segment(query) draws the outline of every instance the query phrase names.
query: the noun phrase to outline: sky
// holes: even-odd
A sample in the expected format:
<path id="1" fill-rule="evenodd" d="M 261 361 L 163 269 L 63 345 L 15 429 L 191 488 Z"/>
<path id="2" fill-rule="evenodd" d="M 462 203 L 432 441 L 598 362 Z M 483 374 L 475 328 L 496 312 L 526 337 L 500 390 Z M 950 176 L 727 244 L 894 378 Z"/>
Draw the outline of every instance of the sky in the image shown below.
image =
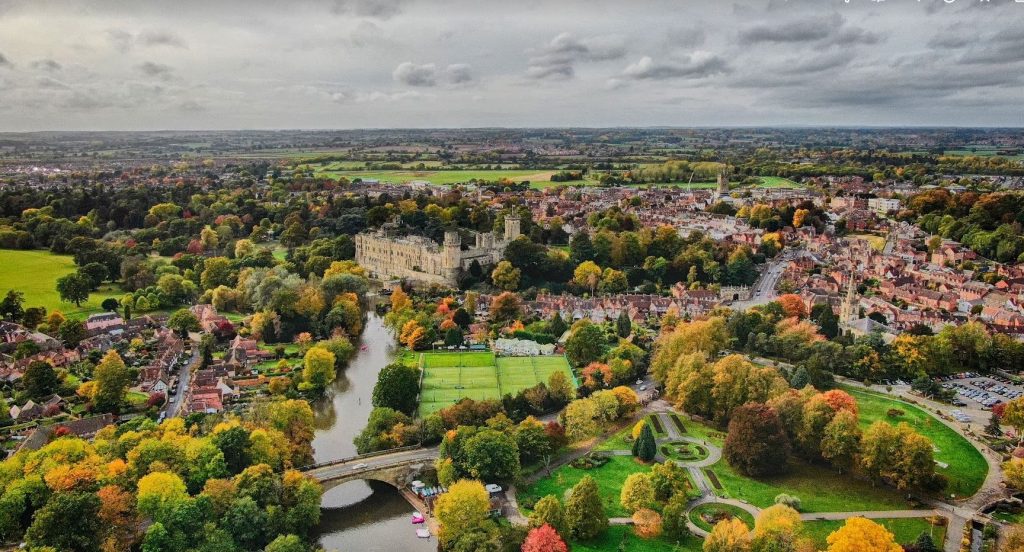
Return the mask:
<path id="1" fill-rule="evenodd" d="M 0 0 L 0 131 L 84 130 L 522 127 L 861 125 L 880 126 L 1024 126 L 1024 0 L 350 0 L 78 0 Z"/>

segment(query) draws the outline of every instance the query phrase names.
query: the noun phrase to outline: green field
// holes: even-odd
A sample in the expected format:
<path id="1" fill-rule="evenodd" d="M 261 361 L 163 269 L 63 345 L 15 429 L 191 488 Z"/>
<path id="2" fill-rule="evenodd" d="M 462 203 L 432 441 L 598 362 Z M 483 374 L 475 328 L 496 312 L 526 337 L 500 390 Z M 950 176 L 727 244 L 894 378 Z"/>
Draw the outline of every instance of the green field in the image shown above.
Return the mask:
<path id="1" fill-rule="evenodd" d="M 920 433 L 931 440 L 936 450 L 934 456 L 936 461 L 949 465 L 944 469 L 937 465 L 936 472 L 944 474 L 949 480 L 947 494 L 955 494 L 958 498 L 971 496 L 979 490 L 988 473 L 988 465 L 981 453 L 968 441 L 954 430 L 916 406 L 881 395 L 850 387 L 843 388 L 858 401 L 861 426 L 866 427 L 877 420 L 883 420 L 893 424 L 906 421 Z M 905 413 L 898 417 L 891 417 L 886 413 L 893 408 L 901 410 Z"/>
<path id="2" fill-rule="evenodd" d="M 559 171 L 551 170 L 527 169 L 503 169 L 501 170 L 396 170 L 374 171 L 343 171 L 321 170 L 317 174 L 333 178 L 343 177 L 353 180 L 357 178 L 366 179 L 372 179 L 399 184 L 414 181 L 427 181 L 437 185 L 445 185 L 465 183 L 471 180 L 496 181 L 504 178 L 517 182 L 523 181 L 542 182 L 550 185 L 558 183 L 550 183 L 550 176 Z"/>
<path id="3" fill-rule="evenodd" d="M 628 476 L 638 472 L 648 472 L 651 467 L 639 463 L 631 456 L 611 456 L 608 463 L 600 467 L 591 469 L 580 469 L 566 464 L 554 470 L 551 475 L 518 490 L 521 502 L 525 496 L 531 498 L 535 501 L 548 495 L 554 495 L 563 501 L 566 497 L 566 493 L 585 476 L 589 475 L 595 480 L 605 512 L 610 517 L 627 517 L 631 515 L 620 505 L 620 495 L 622 486 Z"/>
<path id="4" fill-rule="evenodd" d="M 0 250 L 0 293 L 5 293 L 12 288 L 25 293 L 25 307 L 44 306 L 50 312 L 57 309 L 66 315 L 82 318 L 101 311 L 100 304 L 108 297 L 120 298 L 124 293 L 117 285 L 103 285 L 99 291 L 90 294 L 88 301 L 77 307 L 72 303 L 62 302 L 56 290 L 56 279 L 78 270 L 71 256 L 54 254 L 47 251 L 35 250 Z"/>
<path id="5" fill-rule="evenodd" d="M 647 540 L 637 537 L 630 526 L 615 525 L 609 527 L 606 531 L 591 541 L 571 541 L 572 551 L 577 552 L 606 552 L 610 551 L 631 552 L 700 552 L 702 548 L 702 540 L 692 535 L 677 543 L 671 542 L 665 537 Z"/>
<path id="6" fill-rule="evenodd" d="M 419 411 L 420 416 L 429 415 L 466 397 L 476 400 L 499 399 L 506 394 L 513 394 L 547 380 L 553 372 L 563 372 L 572 380 L 572 374 L 567 361 L 563 356 L 535 357 L 496 357 L 492 352 L 462 352 L 458 353 L 422 353 L 420 359 L 424 370 Z"/>
<path id="7" fill-rule="evenodd" d="M 926 518 L 893 518 L 889 519 L 874 519 L 873 521 L 887 528 L 895 537 L 898 544 L 909 544 L 916 540 L 922 532 L 930 533 L 937 546 L 941 548 L 945 538 L 946 526 L 932 526 Z M 805 521 L 803 525 L 803 533 L 814 541 L 822 550 L 827 546 L 826 537 L 844 525 L 845 521 L 821 520 Z"/>
<path id="8" fill-rule="evenodd" d="M 767 176 L 765 177 L 760 177 L 761 183 L 755 186 L 758 188 L 802 188 L 803 186 L 799 183 L 783 177 Z"/>

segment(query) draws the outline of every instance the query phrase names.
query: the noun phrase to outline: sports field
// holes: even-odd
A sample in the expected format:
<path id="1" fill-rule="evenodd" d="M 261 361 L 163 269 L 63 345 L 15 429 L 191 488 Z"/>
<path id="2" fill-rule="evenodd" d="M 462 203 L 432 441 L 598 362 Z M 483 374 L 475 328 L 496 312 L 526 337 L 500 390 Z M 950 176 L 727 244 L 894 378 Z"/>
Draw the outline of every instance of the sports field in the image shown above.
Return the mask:
<path id="1" fill-rule="evenodd" d="M 476 400 L 499 399 L 505 394 L 513 394 L 547 380 L 552 372 L 561 371 L 573 382 L 573 377 L 568 363 L 563 356 L 525 357 L 496 357 L 492 352 L 466 352 L 444 353 L 422 353 L 419 360 L 423 373 L 419 414 L 425 416 L 451 405 L 466 397 Z"/>

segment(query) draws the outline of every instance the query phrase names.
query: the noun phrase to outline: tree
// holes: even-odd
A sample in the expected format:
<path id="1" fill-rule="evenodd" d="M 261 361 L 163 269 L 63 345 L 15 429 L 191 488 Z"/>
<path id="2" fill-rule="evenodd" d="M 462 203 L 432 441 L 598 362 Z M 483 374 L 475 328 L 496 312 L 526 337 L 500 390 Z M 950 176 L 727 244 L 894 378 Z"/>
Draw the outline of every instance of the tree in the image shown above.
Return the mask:
<path id="1" fill-rule="evenodd" d="M 120 306 L 120 304 L 118 300 L 112 297 L 108 297 L 101 302 L 101 308 L 105 311 L 112 312 L 116 312 Z"/>
<path id="2" fill-rule="evenodd" d="M 723 451 L 725 458 L 731 466 L 746 475 L 757 477 L 780 473 L 786 470 L 790 449 L 790 445 L 784 429 L 775 410 L 769 406 L 757 403 L 749 403 L 735 409 L 730 420 Z"/>
<path id="3" fill-rule="evenodd" d="M 802 298 L 798 295 L 794 294 L 784 294 L 777 299 L 778 303 L 782 306 L 784 313 L 789 317 L 803 318 L 807 316 L 807 310 Z"/>
<path id="4" fill-rule="evenodd" d="M 457 325 L 456 327 L 452 327 L 447 330 L 444 335 L 444 342 L 446 346 L 462 346 L 464 343 L 464 336 L 462 331 Z"/>
<path id="5" fill-rule="evenodd" d="M 16 290 L 9 290 L 0 303 L 0 316 L 9 321 L 17 321 L 21 320 L 24 313 L 23 305 L 24 301 L 24 293 Z"/>
<path id="6" fill-rule="evenodd" d="M 155 521 L 163 522 L 180 503 L 189 499 L 184 481 L 176 474 L 167 472 L 153 472 L 144 476 L 138 481 L 137 500 L 138 509 L 141 514 L 149 517 Z"/>
<path id="7" fill-rule="evenodd" d="M 690 533 L 687 523 L 688 502 L 687 497 L 683 494 L 675 494 L 668 502 L 664 508 L 662 513 L 663 529 L 665 535 L 671 540 L 680 541 L 688 537 Z"/>
<path id="8" fill-rule="evenodd" d="M 650 539 L 655 538 L 661 535 L 663 528 L 662 516 L 655 511 L 648 508 L 642 508 L 633 513 L 632 519 L 634 524 L 634 531 L 636 535 L 644 539 Z"/>
<path id="9" fill-rule="evenodd" d="M 824 434 L 821 444 L 821 452 L 823 457 L 839 469 L 841 473 L 845 469 L 849 469 L 853 466 L 855 458 L 860 449 L 861 432 L 858 425 L 857 414 L 848 410 L 842 410 L 825 426 Z"/>
<path id="10" fill-rule="evenodd" d="M 308 548 L 297 535 L 291 534 L 286 535 L 279 535 L 265 547 L 264 552 L 307 552 Z"/>
<path id="11" fill-rule="evenodd" d="M 545 524 L 531 529 L 522 545 L 521 552 L 568 552 L 568 548 L 555 529 L 549 525 Z"/>
<path id="12" fill-rule="evenodd" d="M 909 424 L 902 422 L 895 427 L 883 421 L 877 421 L 863 433 L 860 460 L 860 465 L 866 475 L 877 481 L 883 481 L 893 485 L 899 489 L 930 488 L 936 481 L 932 444 L 928 439 L 916 433 Z"/>
<path id="13" fill-rule="evenodd" d="M 87 301 L 89 293 L 92 287 L 92 282 L 84 275 L 77 273 L 72 273 L 56 279 L 56 289 L 62 301 L 75 303 L 76 307 L 81 307 L 81 303 Z"/>
<path id="14" fill-rule="evenodd" d="M 575 391 L 567 376 L 562 371 L 554 372 L 548 377 L 547 387 L 552 401 L 561 406 L 569 403 L 576 395 Z"/>
<path id="15" fill-rule="evenodd" d="M 629 475 L 624 482 L 620 494 L 620 503 L 628 512 L 634 512 L 643 508 L 649 508 L 655 501 L 655 492 L 649 474 L 638 472 Z"/>
<path id="16" fill-rule="evenodd" d="M 589 540 L 601 534 L 608 527 L 608 520 L 601 501 L 596 482 L 588 475 L 582 478 L 571 490 L 565 509 L 566 524 L 573 538 L 581 540 Z"/>
<path id="17" fill-rule="evenodd" d="M 893 534 L 881 525 L 867 519 L 859 517 L 854 517 L 848 519 L 842 527 L 827 537 L 828 552 L 902 552 L 902 547 L 896 543 Z"/>
<path id="18" fill-rule="evenodd" d="M 1015 429 L 1018 435 L 1018 444 L 1024 442 L 1024 396 L 1007 402 L 1001 417 L 1001 421 L 1007 425 L 1009 425 Z"/>
<path id="19" fill-rule="evenodd" d="M 632 331 L 632 323 L 626 309 L 623 309 L 616 320 L 616 331 L 620 338 L 627 338 Z"/>
<path id="20" fill-rule="evenodd" d="M 594 262 L 589 260 L 580 263 L 575 269 L 573 275 L 573 282 L 580 286 L 589 289 L 592 295 L 600 281 L 601 283 L 602 272 L 601 268 Z"/>
<path id="21" fill-rule="evenodd" d="M 517 293 L 506 291 L 493 298 L 490 309 L 490 318 L 496 323 L 506 324 L 519 319 L 522 317 L 522 300 Z"/>
<path id="22" fill-rule="evenodd" d="M 191 332 L 200 331 L 200 323 L 196 316 L 187 308 L 183 308 L 176 311 L 168 318 L 167 325 L 170 328 L 178 332 L 180 336 L 185 337 Z"/>
<path id="23" fill-rule="evenodd" d="M 508 291 L 514 291 L 518 289 L 520 283 L 521 271 L 513 266 L 509 261 L 501 260 L 496 266 L 491 275 L 493 284 L 500 289 Z"/>
<path id="24" fill-rule="evenodd" d="M 600 327 L 587 320 L 583 320 L 575 325 L 565 345 L 567 358 L 574 366 L 578 368 L 599 360 L 604 353 L 605 343 L 605 336 Z"/>
<path id="25" fill-rule="evenodd" d="M 267 412 L 271 426 L 284 434 L 290 445 L 291 460 L 293 465 L 303 465 L 310 462 L 312 458 L 312 450 L 311 443 L 314 436 L 314 416 L 308 401 L 295 399 L 280 401 L 275 401 L 270 404 Z"/>
<path id="26" fill-rule="evenodd" d="M 534 506 L 533 511 L 529 518 L 529 525 L 534 528 L 547 525 L 553 528 L 560 534 L 567 534 L 564 509 L 558 498 L 554 495 L 547 495 L 539 500 Z"/>
<path id="27" fill-rule="evenodd" d="M 102 503 L 96 494 L 87 492 L 72 492 L 70 493 L 56 493 L 47 500 L 45 505 L 33 514 L 31 525 L 25 533 L 25 540 L 30 548 L 37 549 L 51 547 L 56 550 L 72 552 L 92 552 L 98 549 L 103 529 L 98 515 Z"/>
<path id="28" fill-rule="evenodd" d="M 703 552 L 746 552 L 750 550 L 751 541 L 748 528 L 739 518 L 732 518 L 717 522 L 703 544 Z"/>
<path id="29" fill-rule="evenodd" d="M 335 366 L 336 358 L 334 354 L 325 348 L 318 346 L 314 346 L 307 351 L 304 357 L 303 378 L 304 382 L 308 383 L 313 389 L 323 389 L 335 380 L 336 376 L 336 371 Z"/>
<path id="30" fill-rule="evenodd" d="M 632 451 L 633 456 L 646 463 L 652 461 L 657 453 L 657 445 L 652 431 L 649 424 L 645 423 L 638 438 L 633 442 Z"/>
<path id="31" fill-rule="evenodd" d="M 417 396 L 419 392 L 419 371 L 414 367 L 399 362 L 386 365 L 380 372 L 372 394 L 372 403 L 374 407 L 388 407 L 412 415 L 417 405 Z"/>
<path id="32" fill-rule="evenodd" d="M 802 530 L 802 524 L 799 512 L 787 506 L 780 504 L 776 504 L 759 512 L 755 521 L 754 534 L 752 549 L 765 551 L 780 550 L 792 550 Z"/>
<path id="33" fill-rule="evenodd" d="M 446 547 L 456 542 L 465 534 L 484 527 L 487 522 L 490 509 L 490 502 L 488 494 L 481 482 L 472 480 L 461 480 L 449 486 L 448 492 L 441 495 L 436 502 L 435 514 L 441 525 L 440 541 Z"/>
<path id="34" fill-rule="evenodd" d="M 930 534 L 926 532 L 922 532 L 911 546 L 911 549 L 915 552 L 941 552 L 940 548 L 935 544 Z"/>
<path id="35" fill-rule="evenodd" d="M 568 325 L 566 323 L 561 317 L 560 313 L 556 311 L 548 323 L 548 332 L 557 339 L 568 329 Z"/>
<path id="36" fill-rule="evenodd" d="M 513 437 L 509 433 L 488 429 L 483 429 L 465 441 L 463 449 L 462 469 L 476 479 L 487 481 L 510 481 L 518 475 L 520 468 L 518 447 Z"/>
<path id="37" fill-rule="evenodd" d="M 100 412 L 118 412 L 124 402 L 128 386 L 132 383 L 131 373 L 116 350 L 111 348 L 93 370 L 95 387 L 92 399 L 94 409 Z"/>
<path id="38" fill-rule="evenodd" d="M 55 393 L 60 383 L 52 364 L 46 361 L 37 360 L 29 363 L 24 372 L 21 381 L 23 388 L 30 398 L 37 401 L 47 398 Z"/>
<path id="39" fill-rule="evenodd" d="M 1024 489 L 1024 459 L 1014 457 L 1002 464 L 1007 485 L 1016 489 Z"/>
<path id="40" fill-rule="evenodd" d="M 72 348 L 77 347 L 80 342 L 86 337 L 86 330 L 84 325 L 80 320 L 74 319 L 66 319 L 58 325 L 57 332 L 58 336 L 65 346 Z"/>
<path id="41" fill-rule="evenodd" d="M 109 278 L 109 272 L 106 266 L 97 262 L 91 262 L 81 267 L 78 272 L 88 280 L 91 290 L 97 289 L 103 282 Z"/>

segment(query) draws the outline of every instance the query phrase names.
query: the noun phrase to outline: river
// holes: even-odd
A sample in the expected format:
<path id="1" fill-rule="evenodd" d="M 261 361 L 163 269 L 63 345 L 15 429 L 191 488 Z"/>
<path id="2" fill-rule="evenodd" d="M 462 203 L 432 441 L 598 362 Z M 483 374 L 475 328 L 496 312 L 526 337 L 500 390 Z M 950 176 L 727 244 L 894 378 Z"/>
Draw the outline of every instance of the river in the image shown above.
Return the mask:
<path id="1" fill-rule="evenodd" d="M 434 550 L 436 539 L 417 539 L 410 518 L 414 510 L 392 486 L 377 482 L 353 481 L 328 490 L 322 497 L 319 542 L 328 551 L 357 551 L 376 552 Z M 313 442 L 314 458 L 318 462 L 356 455 L 353 439 L 363 428 L 372 409 L 371 396 L 379 370 L 393 360 L 396 350 L 395 340 L 384 326 L 382 318 L 372 311 L 368 315 L 367 325 L 360 341 L 360 349 L 345 371 L 339 374 L 328 396 L 314 404 L 316 432 Z"/>

